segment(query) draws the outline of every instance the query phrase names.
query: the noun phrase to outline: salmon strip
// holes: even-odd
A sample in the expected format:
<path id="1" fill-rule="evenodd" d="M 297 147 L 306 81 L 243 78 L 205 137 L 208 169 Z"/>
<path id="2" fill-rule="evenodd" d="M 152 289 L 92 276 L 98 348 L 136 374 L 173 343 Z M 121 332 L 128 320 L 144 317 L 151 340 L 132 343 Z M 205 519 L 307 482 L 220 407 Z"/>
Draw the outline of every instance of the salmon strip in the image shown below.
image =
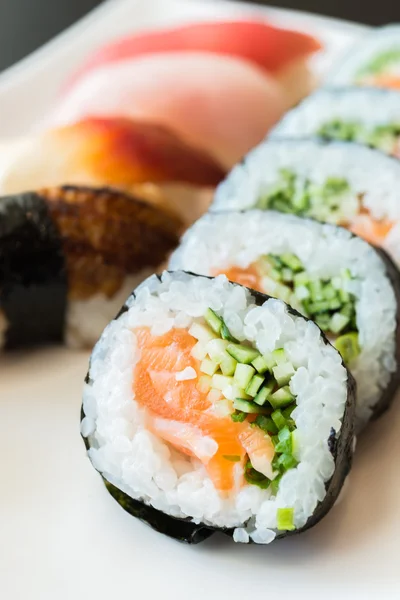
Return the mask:
<path id="1" fill-rule="evenodd" d="M 216 488 L 222 492 L 229 492 L 237 483 L 237 464 L 243 467 L 246 455 L 253 456 L 258 464 L 272 475 L 271 465 L 268 470 L 267 463 L 272 461 L 271 449 L 273 445 L 269 437 L 246 421 L 242 423 L 233 422 L 230 417 L 219 417 L 206 411 L 211 406 L 206 394 L 198 391 L 199 361 L 192 356 L 191 352 L 197 340 L 184 329 L 173 329 L 162 336 L 153 336 L 148 328 L 139 328 L 135 330 L 140 357 L 134 369 L 134 392 L 136 401 L 147 409 L 148 422 L 150 430 L 185 454 L 198 458 L 204 465 Z M 178 374 L 189 367 L 193 369 L 196 376 L 190 379 L 181 380 Z M 264 459 L 260 460 L 263 452 Z"/>

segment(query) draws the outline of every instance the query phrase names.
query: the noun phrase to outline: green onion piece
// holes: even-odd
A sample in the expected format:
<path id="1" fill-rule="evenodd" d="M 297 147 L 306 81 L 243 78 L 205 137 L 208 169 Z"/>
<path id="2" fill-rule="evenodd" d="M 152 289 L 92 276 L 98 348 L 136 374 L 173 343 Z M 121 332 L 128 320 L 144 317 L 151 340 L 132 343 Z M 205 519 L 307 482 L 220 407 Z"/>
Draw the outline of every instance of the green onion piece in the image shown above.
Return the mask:
<path id="1" fill-rule="evenodd" d="M 259 427 L 265 432 L 273 436 L 277 434 L 278 432 L 278 428 L 274 422 L 270 417 L 262 415 L 258 415 L 255 421 L 255 424 Z"/>
<path id="2" fill-rule="evenodd" d="M 279 431 L 278 436 L 279 441 L 275 448 L 275 453 L 282 453 L 291 454 L 292 450 L 292 437 L 289 428 L 286 426 Z"/>
<path id="3" fill-rule="evenodd" d="M 295 529 L 294 522 L 294 508 L 277 508 L 277 529 L 281 531 L 290 531 Z"/>
<path id="4" fill-rule="evenodd" d="M 235 413 L 232 413 L 231 416 L 232 421 L 237 422 L 242 422 L 246 419 L 247 415 L 246 413 L 236 410 Z"/>
<path id="5" fill-rule="evenodd" d="M 273 421 L 278 428 L 278 429 L 282 429 L 286 424 L 286 420 L 283 415 L 280 409 L 276 409 L 271 415 L 271 417 Z"/>
<path id="6" fill-rule="evenodd" d="M 266 477 L 261 473 L 255 470 L 252 466 L 251 462 L 249 460 L 246 464 L 244 474 L 245 479 L 249 484 L 256 485 L 262 489 L 267 489 L 272 481 Z"/>
<path id="7" fill-rule="evenodd" d="M 282 469 L 286 471 L 297 466 L 298 462 L 297 461 L 292 454 L 286 453 L 282 453 L 279 457 L 276 464 Z"/>

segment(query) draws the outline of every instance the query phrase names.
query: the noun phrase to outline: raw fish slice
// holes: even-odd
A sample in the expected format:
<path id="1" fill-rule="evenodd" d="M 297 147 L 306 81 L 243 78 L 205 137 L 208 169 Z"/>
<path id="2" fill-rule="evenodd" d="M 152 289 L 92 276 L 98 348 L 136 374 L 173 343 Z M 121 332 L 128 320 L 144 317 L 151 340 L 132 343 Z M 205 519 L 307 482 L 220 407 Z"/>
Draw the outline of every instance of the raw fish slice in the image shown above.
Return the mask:
<path id="1" fill-rule="evenodd" d="M 67 124 L 89 116 L 125 117 L 157 122 L 170 128 L 190 144 L 209 153 L 226 166 L 230 167 L 248 150 L 263 139 L 268 130 L 281 116 L 288 107 L 287 98 L 278 83 L 264 71 L 240 59 L 208 53 L 187 52 L 183 53 L 149 55 L 108 65 L 90 72 L 76 83 L 65 96 L 51 118 L 53 124 Z"/>
<path id="2" fill-rule="evenodd" d="M 69 81 L 69 85 L 74 83 L 88 72 L 107 64 L 135 58 L 153 53 L 188 51 L 209 52 L 237 57 L 248 61 L 270 72 L 277 73 L 290 63 L 303 59 L 321 48 L 320 43 L 314 38 L 304 33 L 279 28 L 265 22 L 246 20 L 247 21 L 210 22 L 196 23 L 159 31 L 153 31 L 127 36 L 104 46 L 93 53 Z"/>
<path id="3" fill-rule="evenodd" d="M 199 189 L 206 191 L 215 186 L 225 173 L 213 160 L 203 153 L 194 150 L 165 128 L 152 124 L 124 119 L 97 119 L 91 118 L 63 128 L 55 129 L 34 137 L 10 142 L 0 148 L 0 194 L 7 194 L 44 187 L 50 187 L 66 183 L 99 186 L 113 186 L 137 193 L 152 203 L 172 209 L 188 221 L 193 220 L 206 209 L 206 202 L 199 195 Z M 162 188 L 172 186 L 170 195 Z"/>

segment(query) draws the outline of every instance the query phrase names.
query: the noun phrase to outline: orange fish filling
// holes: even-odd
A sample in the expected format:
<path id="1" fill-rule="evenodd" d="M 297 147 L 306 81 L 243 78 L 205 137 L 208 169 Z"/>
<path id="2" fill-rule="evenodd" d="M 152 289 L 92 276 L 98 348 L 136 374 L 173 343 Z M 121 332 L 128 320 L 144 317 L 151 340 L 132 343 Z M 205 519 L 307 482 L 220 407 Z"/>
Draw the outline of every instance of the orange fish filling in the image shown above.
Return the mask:
<path id="1" fill-rule="evenodd" d="M 140 357 L 135 367 L 133 389 L 136 401 L 147 410 L 150 429 L 181 452 L 198 458 L 204 465 L 216 488 L 224 493 L 243 483 L 243 467 L 248 451 L 261 460 L 271 463 L 274 456 L 274 447 L 270 438 L 261 431 L 251 427 L 249 422 L 233 422 L 229 416 L 220 417 L 211 412 L 212 405 L 206 394 L 198 390 L 198 379 L 201 374 L 199 361 L 190 354 L 197 340 L 184 329 L 173 329 L 161 336 L 153 336 L 147 327 L 135 329 Z M 196 432 L 200 432 L 207 439 L 214 440 L 216 449 L 212 456 L 193 450 L 196 445 Z M 176 375 L 188 367 L 192 367 L 196 373 L 196 378 L 183 380 L 176 379 Z M 172 426 L 169 430 L 159 418 L 170 421 Z M 237 469 L 238 463 L 242 469 Z"/>

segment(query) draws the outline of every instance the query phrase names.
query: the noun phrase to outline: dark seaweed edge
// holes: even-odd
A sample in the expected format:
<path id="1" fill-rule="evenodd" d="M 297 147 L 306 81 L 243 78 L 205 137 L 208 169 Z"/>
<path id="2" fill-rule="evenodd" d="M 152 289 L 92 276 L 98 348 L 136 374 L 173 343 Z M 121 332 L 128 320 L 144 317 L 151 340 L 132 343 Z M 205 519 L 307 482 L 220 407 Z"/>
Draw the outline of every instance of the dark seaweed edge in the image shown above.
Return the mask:
<path id="1" fill-rule="evenodd" d="M 61 237 L 51 215 L 46 202 L 39 193 L 29 191 L 0 197 L 0 308 L 4 313 L 7 323 L 4 346 L 7 351 L 29 346 L 63 341 L 68 291 L 67 273 Z"/>
<path id="2" fill-rule="evenodd" d="M 356 386 L 354 378 L 342 361 L 347 373 L 347 397 L 342 419 L 342 426 L 336 441 L 336 447 L 332 454 L 335 462 L 335 472 L 329 481 L 325 483 L 326 493 L 325 497 L 318 505 L 303 527 L 292 531 L 285 531 L 277 534 L 275 539 L 281 539 L 290 535 L 296 535 L 314 526 L 328 513 L 335 503 L 352 465 L 355 412 Z M 195 525 L 190 518 L 183 519 L 171 516 L 139 500 L 135 500 L 112 484 L 99 472 L 105 486 L 107 490 L 124 510 L 148 525 L 155 530 L 183 543 L 196 544 L 210 537 L 214 532 L 218 531 L 233 538 L 234 528 L 221 528 L 200 523 Z M 272 297 L 252 289 L 248 288 L 257 306 L 261 305 Z M 289 313 L 306 321 L 311 321 L 291 307 L 286 304 Z M 116 320 L 128 310 L 126 302 L 113 320 Z M 81 434 L 86 450 L 90 450 L 90 439 Z M 195 277 L 214 278 L 187 271 L 179 271 Z M 324 334 L 320 329 L 321 336 L 325 344 L 332 346 Z M 85 383 L 90 384 L 90 358 L 89 369 L 85 378 Z M 85 415 L 84 408 L 82 403 L 80 417 L 81 423 Z M 156 275 L 160 282 L 162 275 Z M 136 297 L 134 290 L 130 296 Z M 327 444 L 331 438 L 330 434 Z M 240 285 L 230 282 L 234 285 Z"/>
<path id="3" fill-rule="evenodd" d="M 400 272 L 394 262 L 384 250 L 378 247 L 372 246 L 381 259 L 395 295 L 396 305 L 396 319 L 395 342 L 395 356 L 397 368 L 391 377 L 386 389 L 382 391 L 382 395 L 372 409 L 373 411 L 370 420 L 375 420 L 390 408 L 400 384 Z"/>

